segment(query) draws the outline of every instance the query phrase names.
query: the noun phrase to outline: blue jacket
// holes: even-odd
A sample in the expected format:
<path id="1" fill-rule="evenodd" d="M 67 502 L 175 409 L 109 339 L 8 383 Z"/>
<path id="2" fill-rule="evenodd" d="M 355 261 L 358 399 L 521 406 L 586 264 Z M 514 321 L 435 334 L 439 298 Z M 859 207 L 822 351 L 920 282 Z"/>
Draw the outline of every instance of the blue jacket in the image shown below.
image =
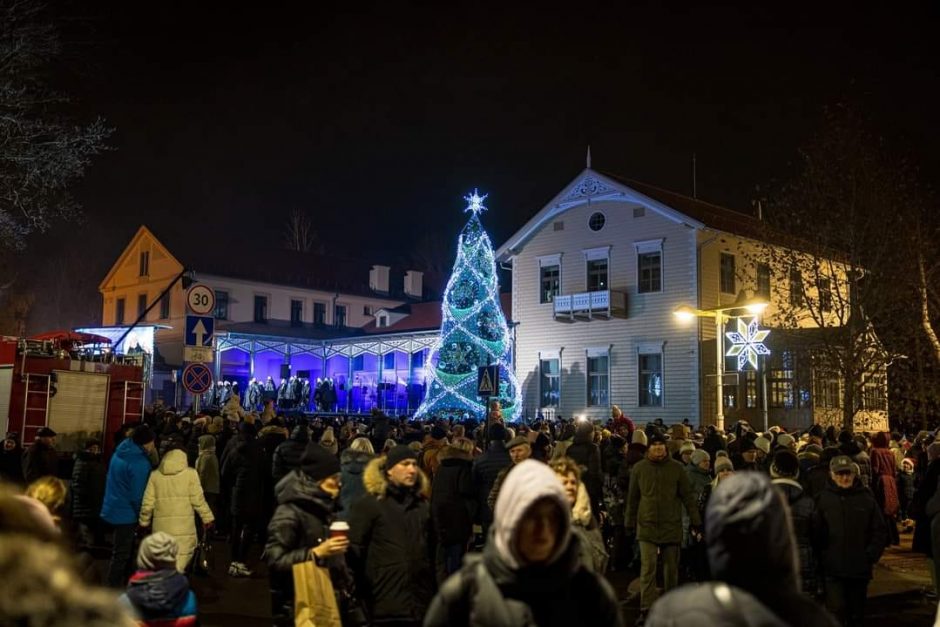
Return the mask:
<path id="1" fill-rule="evenodd" d="M 146 452 L 130 438 L 126 438 L 116 449 L 109 466 L 101 514 L 101 518 L 111 524 L 116 525 L 137 524 L 143 496 L 151 470 L 150 460 Z"/>

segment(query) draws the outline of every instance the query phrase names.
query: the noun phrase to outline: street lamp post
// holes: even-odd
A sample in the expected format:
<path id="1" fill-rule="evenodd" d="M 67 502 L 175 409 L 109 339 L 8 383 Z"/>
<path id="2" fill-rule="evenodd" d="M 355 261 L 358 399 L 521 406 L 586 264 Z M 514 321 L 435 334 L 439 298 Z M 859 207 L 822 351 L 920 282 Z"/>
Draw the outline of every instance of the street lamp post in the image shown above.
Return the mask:
<path id="1" fill-rule="evenodd" d="M 724 346 L 723 339 L 724 335 L 723 331 L 724 323 L 733 317 L 724 312 L 740 309 L 744 309 L 753 314 L 758 315 L 765 309 L 768 304 L 767 300 L 760 297 L 747 298 L 743 290 L 734 303 L 726 306 L 704 309 L 698 309 L 685 305 L 676 308 L 673 313 L 679 320 L 690 321 L 697 317 L 715 318 L 716 344 L 716 428 L 724 431 L 723 394 Z"/>

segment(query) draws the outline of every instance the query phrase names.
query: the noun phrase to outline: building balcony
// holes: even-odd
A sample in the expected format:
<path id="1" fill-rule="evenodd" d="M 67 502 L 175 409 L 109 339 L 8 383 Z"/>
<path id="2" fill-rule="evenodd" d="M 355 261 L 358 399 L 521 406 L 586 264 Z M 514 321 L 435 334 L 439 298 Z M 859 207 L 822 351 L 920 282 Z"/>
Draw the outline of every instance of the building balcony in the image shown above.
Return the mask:
<path id="1" fill-rule="evenodd" d="M 561 322 L 571 322 L 596 319 L 609 319 L 613 317 L 627 318 L 627 300 L 626 293 L 608 290 L 586 292 L 564 295 L 556 295 L 553 302 L 553 311 L 554 319 Z"/>

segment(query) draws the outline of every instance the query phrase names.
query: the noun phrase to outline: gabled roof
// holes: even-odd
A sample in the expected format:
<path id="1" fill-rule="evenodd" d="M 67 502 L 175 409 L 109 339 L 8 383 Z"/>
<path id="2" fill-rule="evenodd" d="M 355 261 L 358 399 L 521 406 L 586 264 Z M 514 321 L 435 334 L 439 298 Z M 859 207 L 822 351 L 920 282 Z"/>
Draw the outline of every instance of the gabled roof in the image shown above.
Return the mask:
<path id="1" fill-rule="evenodd" d="M 201 239 L 190 237 L 181 232 L 163 233 L 158 237 L 145 226 L 141 226 L 119 260 L 129 253 L 143 234 L 147 234 L 164 247 L 171 256 L 187 269 L 195 271 L 197 280 L 200 274 L 309 289 L 337 292 L 344 294 L 411 301 L 416 300 L 404 293 L 404 275 L 406 270 L 419 268 L 405 267 L 383 260 L 367 260 L 300 252 L 261 245 L 240 246 L 237 242 L 215 238 Z M 389 293 L 373 291 L 369 286 L 369 272 L 376 263 L 391 267 Z M 438 295 L 438 278 L 432 274 L 424 272 L 425 297 Z M 115 263 L 105 282 L 119 265 Z"/>
<path id="2" fill-rule="evenodd" d="M 747 237 L 756 237 L 767 230 L 764 224 L 752 216 L 640 182 L 586 168 L 579 175 L 496 251 L 497 259 L 504 260 L 515 253 L 548 222 L 569 209 L 591 202 L 606 201 L 630 202 L 641 205 L 671 221 L 697 228 L 713 229 Z"/>
<path id="3" fill-rule="evenodd" d="M 99 285 L 99 291 L 103 290 L 105 286 L 123 264 L 127 256 L 131 254 L 141 240 L 145 238 L 149 238 L 167 254 L 172 259 L 180 265 L 184 264 L 170 251 L 162 241 L 158 239 L 148 227 L 141 225 L 109 270 Z"/>
<path id="4" fill-rule="evenodd" d="M 442 321 L 442 301 L 431 301 L 433 302 L 414 303 L 406 306 L 410 309 L 410 314 L 393 324 L 386 327 L 377 327 L 375 319 L 361 328 L 362 332 L 371 335 L 389 333 L 411 332 L 440 329 Z M 511 293 L 501 293 L 500 300 L 502 309 L 507 320 L 511 320 Z"/>

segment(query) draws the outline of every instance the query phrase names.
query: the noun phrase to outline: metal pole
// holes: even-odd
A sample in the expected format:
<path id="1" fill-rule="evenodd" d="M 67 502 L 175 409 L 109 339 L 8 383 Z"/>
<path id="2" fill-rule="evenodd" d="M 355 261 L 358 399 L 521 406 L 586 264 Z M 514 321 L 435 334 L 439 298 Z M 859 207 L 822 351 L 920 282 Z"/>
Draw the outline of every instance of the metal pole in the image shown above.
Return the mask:
<path id="1" fill-rule="evenodd" d="M 175 285 L 178 282 L 190 271 L 185 269 L 174 278 L 174 279 L 143 312 L 139 314 L 138 318 L 133 322 L 116 342 L 112 344 L 113 349 L 115 352 L 127 336 L 138 324 L 146 318 L 146 316 Z"/>
<path id="2" fill-rule="evenodd" d="M 722 323 L 723 319 L 722 312 L 717 311 L 715 316 L 716 324 L 716 349 L 717 357 L 716 364 L 717 368 L 716 377 L 717 395 L 716 404 L 717 411 L 716 418 L 716 428 L 723 433 L 724 429 L 723 400 L 723 370 L 724 366 L 723 359 L 723 339 L 722 335 L 723 327 Z"/>

